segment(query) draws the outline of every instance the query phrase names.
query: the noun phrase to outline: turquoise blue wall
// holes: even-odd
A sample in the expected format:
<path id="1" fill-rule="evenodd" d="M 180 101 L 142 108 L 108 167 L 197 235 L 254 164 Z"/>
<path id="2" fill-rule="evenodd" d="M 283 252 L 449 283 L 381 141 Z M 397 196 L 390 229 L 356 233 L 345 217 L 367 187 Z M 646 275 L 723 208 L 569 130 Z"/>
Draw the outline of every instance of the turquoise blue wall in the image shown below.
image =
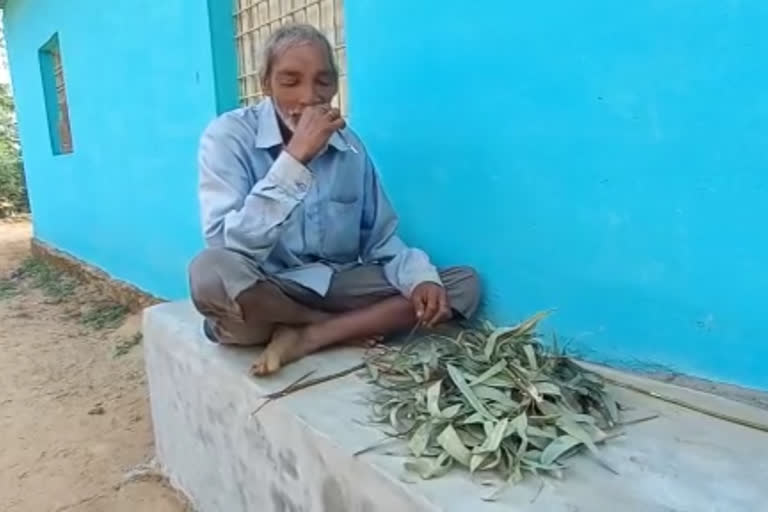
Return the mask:
<path id="1" fill-rule="evenodd" d="M 346 2 L 352 122 L 367 142 L 401 217 L 406 240 L 426 247 L 441 264 L 470 263 L 480 270 L 487 285 L 489 314 L 504 323 L 543 308 L 560 308 L 550 325 L 575 340 L 573 346 L 597 359 L 632 364 L 660 363 L 685 372 L 768 389 L 768 211 L 768 4 L 764 0 L 664 1 L 529 2 L 444 0 L 438 2 L 356 0 Z"/>
<path id="2" fill-rule="evenodd" d="M 471 263 L 486 279 L 488 313 L 499 322 L 510 322 L 540 308 L 560 308 L 550 325 L 575 340 L 572 345 L 592 358 L 625 364 L 660 364 L 702 376 L 768 389 L 763 362 L 768 359 L 768 325 L 763 321 L 768 287 L 768 232 L 761 224 L 767 216 L 768 126 L 768 39 L 759 32 L 768 25 L 768 4 L 757 0 L 700 2 L 689 0 L 619 4 L 605 0 L 555 6 L 488 0 L 475 15 L 463 0 L 432 2 L 357 0 L 346 2 L 352 123 L 365 138 L 403 220 L 404 238 L 429 250 L 440 264 Z M 104 2 L 81 0 L 76 8 L 51 0 L 9 0 L 5 14 L 6 32 L 37 237 L 144 289 L 171 299 L 186 295 L 185 264 L 201 245 L 196 198 L 195 152 L 200 131 L 212 116 L 235 103 L 229 2 L 187 0 Z M 75 153 L 53 156 L 51 152 L 37 50 L 55 33 L 60 34 Z"/>
<path id="3" fill-rule="evenodd" d="M 6 35 L 36 236 L 120 278 L 163 297 L 174 298 L 186 296 L 185 264 L 202 245 L 196 195 L 196 152 L 199 135 L 208 121 L 216 115 L 217 105 L 231 104 L 236 93 L 234 78 L 230 89 L 215 83 L 210 27 L 221 31 L 231 11 L 229 3 L 212 1 L 211 17 L 206 0 L 136 0 L 129 2 L 80 1 L 75 3 L 50 0 L 10 0 L 5 11 Z M 38 54 L 38 49 L 58 32 L 67 90 L 74 153 L 66 155 L 53 155 L 49 138 Z M 217 67 L 234 75 L 234 69 L 225 62 Z"/>

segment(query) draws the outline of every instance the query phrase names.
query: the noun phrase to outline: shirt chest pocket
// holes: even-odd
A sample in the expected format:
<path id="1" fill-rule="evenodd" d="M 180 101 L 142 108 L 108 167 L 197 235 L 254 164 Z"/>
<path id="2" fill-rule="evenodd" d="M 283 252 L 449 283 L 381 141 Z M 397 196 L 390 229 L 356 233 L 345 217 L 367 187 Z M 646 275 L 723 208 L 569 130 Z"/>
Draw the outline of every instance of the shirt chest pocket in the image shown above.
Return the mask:
<path id="1" fill-rule="evenodd" d="M 325 202 L 323 210 L 323 251 L 326 257 L 334 261 L 343 262 L 353 262 L 359 257 L 360 227 L 362 212 L 362 202 L 356 197 L 343 198 L 336 196 Z"/>

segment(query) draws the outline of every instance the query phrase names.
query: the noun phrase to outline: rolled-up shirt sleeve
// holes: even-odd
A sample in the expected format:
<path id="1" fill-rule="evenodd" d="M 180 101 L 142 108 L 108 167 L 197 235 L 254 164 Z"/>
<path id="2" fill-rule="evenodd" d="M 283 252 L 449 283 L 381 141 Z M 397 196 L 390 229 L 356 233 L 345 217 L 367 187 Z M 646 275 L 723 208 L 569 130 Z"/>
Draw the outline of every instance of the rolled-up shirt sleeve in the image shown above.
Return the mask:
<path id="1" fill-rule="evenodd" d="M 290 219 L 292 213 L 305 197 L 313 179 L 311 172 L 287 152 L 282 152 L 262 178 L 253 184 L 247 149 L 252 136 L 248 133 L 249 128 L 235 118 L 222 117 L 211 123 L 202 135 L 198 154 L 199 172 L 199 199 L 205 240 L 209 247 L 226 247 L 246 253 L 258 261 L 266 260 L 279 238 L 283 227 Z"/>
<path id="2" fill-rule="evenodd" d="M 442 285 L 438 272 L 424 251 L 406 246 L 397 234 L 398 219 L 381 185 L 375 169 L 370 160 L 366 157 L 364 203 L 361 230 L 361 256 L 364 263 L 382 263 L 387 280 L 405 296 L 409 297 L 416 286 L 424 282 L 432 282 Z"/>

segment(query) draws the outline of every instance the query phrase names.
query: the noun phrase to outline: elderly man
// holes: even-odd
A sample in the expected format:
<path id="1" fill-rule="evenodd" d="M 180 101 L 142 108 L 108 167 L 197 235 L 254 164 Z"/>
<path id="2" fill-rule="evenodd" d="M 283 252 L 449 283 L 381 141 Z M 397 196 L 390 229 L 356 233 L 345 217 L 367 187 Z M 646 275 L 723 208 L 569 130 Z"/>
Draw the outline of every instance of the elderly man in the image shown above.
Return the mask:
<path id="1" fill-rule="evenodd" d="M 211 123 L 202 136 L 199 153 L 199 199 L 207 248 L 189 265 L 192 301 L 204 317 L 204 332 L 210 340 L 228 345 L 268 345 L 252 366 L 252 373 L 264 376 L 309 353 L 335 344 L 369 342 L 419 324 L 430 327 L 455 317 L 470 318 L 480 302 L 477 273 L 466 267 L 437 270 L 423 251 L 407 247 L 396 234 L 397 220 L 363 145 L 330 102 L 338 91 L 338 73 L 331 47 L 323 35 L 312 26 L 296 25 L 279 28 L 266 43 L 261 79 L 266 98 L 257 105 L 226 113 Z"/>

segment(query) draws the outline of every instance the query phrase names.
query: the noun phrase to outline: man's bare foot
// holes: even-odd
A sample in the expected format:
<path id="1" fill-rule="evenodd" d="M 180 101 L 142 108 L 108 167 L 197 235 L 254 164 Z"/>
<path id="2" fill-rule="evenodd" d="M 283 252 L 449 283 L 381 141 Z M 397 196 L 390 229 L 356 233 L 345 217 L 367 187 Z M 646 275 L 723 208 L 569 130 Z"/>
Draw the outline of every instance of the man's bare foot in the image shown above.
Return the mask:
<path id="1" fill-rule="evenodd" d="M 303 333 L 301 328 L 283 326 L 279 326 L 275 330 L 269 343 L 253 364 L 251 368 L 251 375 L 263 376 L 272 374 L 276 372 L 283 366 L 304 356 L 301 345 L 302 345 Z"/>
<path id="2" fill-rule="evenodd" d="M 373 348 L 381 344 L 384 340 L 384 336 L 372 336 L 367 338 L 348 341 L 349 342 L 345 342 L 346 345 L 365 348 Z"/>
<path id="3" fill-rule="evenodd" d="M 251 374 L 257 376 L 266 376 L 274 373 L 284 366 L 306 355 L 303 345 L 304 337 L 304 332 L 302 328 L 298 327 L 281 326 L 276 328 L 268 345 L 251 366 Z M 360 340 L 347 341 L 343 344 L 367 348 L 373 348 L 383 341 L 384 336 L 373 336 Z"/>

